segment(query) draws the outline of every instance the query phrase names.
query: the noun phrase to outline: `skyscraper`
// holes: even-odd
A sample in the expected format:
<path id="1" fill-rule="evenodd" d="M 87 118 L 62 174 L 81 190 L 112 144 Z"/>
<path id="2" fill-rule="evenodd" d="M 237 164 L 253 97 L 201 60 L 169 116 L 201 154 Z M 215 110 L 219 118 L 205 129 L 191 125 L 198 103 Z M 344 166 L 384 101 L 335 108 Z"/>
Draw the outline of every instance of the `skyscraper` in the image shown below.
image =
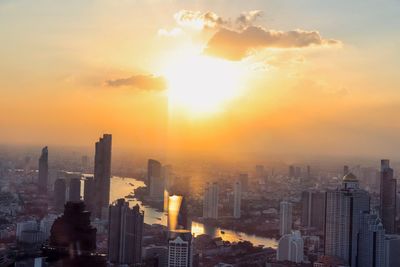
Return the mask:
<path id="1" fill-rule="evenodd" d="M 394 234 L 396 231 L 395 218 L 396 220 L 396 191 L 397 183 L 395 178 L 394 180 L 394 173 L 392 168 L 390 168 L 389 160 L 383 159 L 381 161 L 380 194 L 380 213 L 382 221 L 384 228 L 388 234 Z"/>
<path id="2" fill-rule="evenodd" d="M 71 178 L 69 184 L 69 201 L 76 202 L 80 201 L 81 182 L 80 178 Z"/>
<path id="3" fill-rule="evenodd" d="M 193 267 L 193 238 L 191 232 L 187 230 L 177 230 L 169 232 L 168 251 L 168 267 Z"/>
<path id="4" fill-rule="evenodd" d="M 218 204 L 219 198 L 218 193 L 219 195 L 219 190 L 218 183 L 215 182 L 210 185 L 208 182 L 205 189 L 203 203 L 203 217 L 206 218 L 218 219 Z"/>
<path id="5" fill-rule="evenodd" d="M 385 231 L 381 222 L 377 214 L 365 212 L 361 215 L 358 242 L 357 262 L 357 266 L 362 267 L 385 267 Z"/>
<path id="6" fill-rule="evenodd" d="M 353 267 L 357 266 L 358 237 L 360 229 L 360 218 L 363 213 L 369 211 L 369 207 L 370 197 L 366 191 L 359 189 L 359 184 L 357 178 L 352 173 L 348 173 L 343 179 L 341 188 L 329 191 L 326 194 L 325 240 L 325 255 L 338 257 L 344 260 L 349 265 Z"/>
<path id="7" fill-rule="evenodd" d="M 314 227 L 322 231 L 324 228 L 325 218 L 325 193 L 316 191 L 303 191 L 301 197 L 301 204 L 302 208 L 301 221 L 302 226 L 309 227 Z"/>
<path id="8" fill-rule="evenodd" d="M 110 187 L 111 169 L 111 158 L 112 134 L 104 134 L 102 138 L 96 143 L 95 148 L 95 157 L 94 176 L 95 186 L 96 190 L 94 210 L 95 216 L 100 217 L 102 213 L 102 209 L 108 208 L 109 204 Z"/>
<path id="9" fill-rule="evenodd" d="M 239 180 L 241 184 L 241 187 L 243 192 L 247 192 L 248 190 L 248 179 L 249 181 L 248 174 L 246 173 L 241 173 L 239 176 Z"/>
<path id="10" fill-rule="evenodd" d="M 95 177 L 91 176 L 86 178 L 84 182 L 84 201 L 87 208 L 90 212 L 93 212 L 95 203 L 95 185 L 94 178 Z"/>
<path id="11" fill-rule="evenodd" d="M 130 209 L 128 202 L 123 199 L 119 199 L 109 207 L 109 220 L 108 243 L 108 256 L 111 263 L 118 265 L 133 265 L 141 262 L 142 248 L 143 225 L 144 215 L 143 211 L 141 211 L 138 205 Z"/>
<path id="12" fill-rule="evenodd" d="M 304 259 L 304 242 L 299 231 L 293 231 L 292 233 L 283 235 L 279 240 L 277 252 L 277 260 L 280 261 L 288 261 L 297 263 L 301 263 Z"/>
<path id="13" fill-rule="evenodd" d="M 282 201 L 281 203 L 280 201 L 280 235 L 283 236 L 283 235 L 290 234 L 292 229 L 292 203 L 286 201 Z"/>
<path id="14" fill-rule="evenodd" d="M 241 216 L 241 195 L 242 191 L 241 187 L 241 183 L 240 181 L 236 181 L 234 184 L 234 197 L 233 214 L 234 218 L 239 219 Z"/>
<path id="15" fill-rule="evenodd" d="M 57 212 L 62 212 L 64 208 L 64 205 L 66 201 L 66 184 L 65 179 L 58 179 L 55 181 L 54 188 L 54 194 L 55 208 Z"/>
<path id="16" fill-rule="evenodd" d="M 148 180 L 149 196 L 154 199 L 157 200 L 163 200 L 164 196 L 164 193 L 165 185 L 162 173 L 162 167 L 160 162 L 156 160 L 152 159 L 148 159 Z"/>
<path id="17" fill-rule="evenodd" d="M 47 193 L 48 173 L 48 148 L 47 146 L 42 149 L 41 155 L 39 159 L 39 167 L 38 180 L 38 184 L 39 192 L 44 194 Z"/>

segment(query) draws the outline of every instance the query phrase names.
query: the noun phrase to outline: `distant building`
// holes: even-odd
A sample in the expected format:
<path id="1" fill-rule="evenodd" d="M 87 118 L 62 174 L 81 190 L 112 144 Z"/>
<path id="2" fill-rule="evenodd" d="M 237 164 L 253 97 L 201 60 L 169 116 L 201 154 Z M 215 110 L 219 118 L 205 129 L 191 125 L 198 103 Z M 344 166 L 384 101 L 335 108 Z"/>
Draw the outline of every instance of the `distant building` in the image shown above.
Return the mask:
<path id="1" fill-rule="evenodd" d="M 239 174 L 239 180 L 241 184 L 241 186 L 242 192 L 246 192 L 250 189 L 248 187 L 249 182 L 249 178 L 247 173 L 243 173 Z"/>
<path id="2" fill-rule="evenodd" d="M 304 242 L 299 231 L 294 231 L 290 234 L 286 234 L 281 237 L 278 244 L 277 255 L 277 260 L 280 261 L 288 261 L 292 262 L 299 263 L 303 262 L 304 258 Z"/>
<path id="3" fill-rule="evenodd" d="M 343 168 L 343 177 L 350 173 L 350 170 L 348 165 L 344 165 Z"/>
<path id="4" fill-rule="evenodd" d="M 96 192 L 95 185 L 94 176 L 88 176 L 84 181 L 84 194 L 83 198 L 88 211 L 93 212 L 95 208 L 95 190 Z"/>
<path id="5" fill-rule="evenodd" d="M 54 222 L 57 218 L 57 215 L 53 214 L 50 214 L 41 219 L 40 224 L 40 231 L 44 233 L 45 238 L 47 239 L 50 237 L 51 229 L 52 226 Z"/>
<path id="6" fill-rule="evenodd" d="M 119 199 L 109 207 L 109 220 L 108 243 L 108 260 L 113 264 L 118 265 L 133 265 L 141 263 L 142 255 L 142 245 L 143 227 L 144 213 L 140 209 L 138 205 L 132 208 L 129 207 L 129 203 L 123 199 Z"/>
<path id="7" fill-rule="evenodd" d="M 386 235 L 385 238 L 385 267 L 387 267 L 400 266 L 400 235 Z"/>
<path id="8" fill-rule="evenodd" d="M 154 199 L 159 200 L 163 200 L 164 196 L 164 193 L 165 185 L 162 173 L 162 167 L 161 163 L 153 159 L 149 159 L 148 162 L 148 180 L 149 196 Z"/>
<path id="9" fill-rule="evenodd" d="M 39 159 L 39 167 L 38 180 L 38 184 L 39 192 L 44 194 L 47 193 L 48 173 L 48 148 L 47 146 L 42 149 L 41 155 Z"/>
<path id="10" fill-rule="evenodd" d="M 392 168 L 390 168 L 389 160 L 383 159 L 381 162 L 380 199 L 380 213 L 382 220 L 383 225 L 385 229 L 388 234 L 394 234 L 396 231 L 396 226 L 395 222 L 396 218 L 396 191 L 397 183 L 394 177 L 394 172 Z"/>
<path id="11" fill-rule="evenodd" d="M 203 203 L 203 217 L 206 218 L 218 219 L 218 212 L 219 192 L 219 188 L 218 183 L 215 182 L 210 185 L 208 182 L 205 189 Z"/>
<path id="12" fill-rule="evenodd" d="M 301 221 L 302 226 L 307 227 L 314 227 L 322 231 L 324 230 L 325 216 L 325 192 L 311 191 L 303 191 L 301 195 L 301 204 L 302 208 Z"/>
<path id="13" fill-rule="evenodd" d="M 81 186 L 81 182 L 80 178 L 71 178 L 69 182 L 69 201 L 77 202 L 81 200 L 80 198 Z"/>
<path id="14" fill-rule="evenodd" d="M 289 167 L 288 175 L 290 178 L 294 178 L 295 176 L 295 166 L 291 165 Z"/>
<path id="15" fill-rule="evenodd" d="M 158 267 L 163 267 L 167 266 L 168 262 L 168 248 L 167 246 L 163 246 L 149 245 L 151 246 L 144 247 L 144 260 L 153 260 L 153 265 L 151 266 Z"/>
<path id="16" fill-rule="evenodd" d="M 359 232 L 358 239 L 357 266 L 362 267 L 385 267 L 385 231 L 381 222 L 377 214 L 371 214 L 367 212 L 361 215 Z"/>
<path id="17" fill-rule="evenodd" d="M 16 228 L 16 237 L 17 241 L 20 241 L 24 232 L 29 231 L 34 231 L 38 230 L 38 222 L 35 220 L 26 220 L 28 221 L 19 222 L 17 223 Z"/>
<path id="18" fill-rule="evenodd" d="M 331 190 L 326 193 L 326 206 L 325 229 L 325 255 L 336 257 L 343 259 L 345 263 L 351 266 L 357 266 L 358 239 L 360 231 L 359 223 L 362 214 L 369 211 L 370 201 L 369 193 L 359 188 L 359 183 L 355 175 L 348 173 L 343 179 L 342 186 L 336 190 Z"/>
<path id="19" fill-rule="evenodd" d="M 55 210 L 58 212 L 62 212 L 64 209 L 64 205 L 66 201 L 66 183 L 65 179 L 57 179 L 54 184 L 54 200 Z"/>
<path id="20" fill-rule="evenodd" d="M 281 203 L 280 201 L 280 234 L 281 236 L 289 234 L 291 234 L 292 228 L 292 203 L 286 201 L 282 201 Z"/>
<path id="21" fill-rule="evenodd" d="M 241 183 L 240 181 L 236 181 L 234 184 L 234 194 L 233 217 L 237 219 L 239 219 L 241 216 L 241 200 L 242 190 Z"/>
<path id="22" fill-rule="evenodd" d="M 112 138 L 112 134 L 104 134 L 102 138 L 96 143 L 95 148 L 95 164 L 94 169 L 95 193 L 94 212 L 97 217 L 101 218 L 102 214 L 102 210 L 106 209 L 107 211 L 109 205 L 111 170 L 111 160 Z"/>
<path id="23" fill-rule="evenodd" d="M 193 267 L 193 240 L 192 233 L 188 230 L 178 230 L 169 232 L 168 249 L 168 267 Z"/>

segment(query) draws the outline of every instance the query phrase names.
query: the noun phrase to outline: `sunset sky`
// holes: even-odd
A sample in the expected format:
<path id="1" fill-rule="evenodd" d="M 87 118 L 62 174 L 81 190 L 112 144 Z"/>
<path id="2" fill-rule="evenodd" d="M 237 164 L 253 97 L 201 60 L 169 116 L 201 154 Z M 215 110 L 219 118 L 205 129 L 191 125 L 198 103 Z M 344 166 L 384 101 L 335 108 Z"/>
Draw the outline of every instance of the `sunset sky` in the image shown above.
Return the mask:
<path id="1" fill-rule="evenodd" d="M 400 0 L 326 1 L 252 0 L 241 1 L 231 0 L 197 1 L 185 0 L 72 0 L 66 1 L 44 0 L 0 0 L 0 136 L 2 144 L 64 145 L 91 146 L 102 133 L 113 133 L 114 148 L 136 149 L 145 152 L 166 151 L 170 153 L 216 153 L 228 156 L 279 154 L 324 155 L 358 155 L 398 157 L 400 136 Z"/>

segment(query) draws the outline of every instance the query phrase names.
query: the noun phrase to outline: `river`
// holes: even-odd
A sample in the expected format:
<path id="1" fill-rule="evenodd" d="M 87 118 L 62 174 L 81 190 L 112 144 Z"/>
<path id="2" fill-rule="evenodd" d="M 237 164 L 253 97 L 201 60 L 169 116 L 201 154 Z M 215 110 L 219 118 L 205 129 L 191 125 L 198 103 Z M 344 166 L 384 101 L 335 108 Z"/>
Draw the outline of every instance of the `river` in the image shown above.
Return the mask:
<path id="1" fill-rule="evenodd" d="M 254 235 L 249 235 L 241 232 L 233 231 L 216 227 L 207 226 L 202 223 L 193 221 L 192 223 L 191 230 L 194 235 L 207 234 L 213 237 L 221 237 L 223 240 L 231 242 L 248 241 L 254 244 L 252 245 L 276 248 L 278 242 L 274 239 L 261 237 Z M 145 186 L 144 182 L 131 178 L 123 178 L 114 176 L 111 180 L 110 201 L 112 202 L 119 198 L 123 198 L 131 193 L 135 189 L 139 187 Z M 144 210 L 144 222 L 148 224 L 158 224 L 167 225 L 167 217 L 166 213 L 157 210 L 148 206 L 145 206 L 138 200 L 129 201 L 131 207 L 137 204 Z M 222 230 L 224 234 L 221 233 Z"/>

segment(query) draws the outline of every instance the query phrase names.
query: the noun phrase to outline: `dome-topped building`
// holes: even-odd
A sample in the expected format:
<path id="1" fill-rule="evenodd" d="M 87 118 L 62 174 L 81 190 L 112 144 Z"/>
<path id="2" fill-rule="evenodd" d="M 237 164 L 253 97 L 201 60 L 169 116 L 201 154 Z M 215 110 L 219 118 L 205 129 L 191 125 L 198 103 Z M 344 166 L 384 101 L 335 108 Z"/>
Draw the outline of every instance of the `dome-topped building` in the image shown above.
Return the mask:
<path id="1" fill-rule="evenodd" d="M 342 180 L 346 182 L 347 181 L 358 181 L 357 177 L 352 173 L 350 172 L 344 176 Z"/>

